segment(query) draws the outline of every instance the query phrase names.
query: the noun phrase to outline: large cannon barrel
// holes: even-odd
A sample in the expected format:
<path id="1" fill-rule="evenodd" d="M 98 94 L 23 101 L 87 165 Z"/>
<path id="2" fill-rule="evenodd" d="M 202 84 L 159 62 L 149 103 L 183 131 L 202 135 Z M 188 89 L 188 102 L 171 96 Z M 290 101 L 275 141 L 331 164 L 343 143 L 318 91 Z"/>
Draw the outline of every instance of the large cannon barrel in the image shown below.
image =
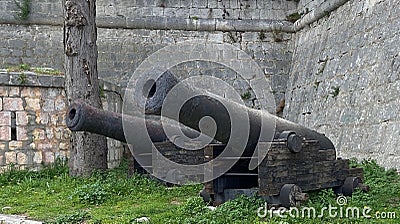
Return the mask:
<path id="1" fill-rule="evenodd" d="M 194 85 L 190 85 L 186 83 L 177 85 L 178 82 L 175 76 L 168 72 L 166 72 L 155 82 L 153 86 L 143 86 L 144 90 L 151 87 L 153 94 L 146 100 L 152 104 L 146 103 L 145 108 L 146 114 L 155 114 L 160 115 L 162 110 L 163 112 L 162 116 L 168 117 L 196 130 L 200 131 L 199 123 L 202 118 L 206 117 L 210 117 L 216 122 L 217 128 L 214 138 L 223 143 L 227 143 L 231 137 L 232 132 L 237 130 L 232 130 L 232 117 L 242 115 L 245 111 L 249 120 L 249 130 L 248 141 L 246 147 L 250 151 L 254 149 L 259 141 L 271 140 L 273 139 L 260 139 L 260 132 L 268 133 L 273 129 L 274 133 L 270 134 L 272 138 L 276 138 L 286 133 L 291 132 L 304 138 L 318 140 L 320 145 L 320 150 L 329 149 L 335 149 L 334 145 L 325 135 L 290 121 L 280 118 L 265 111 L 253 109 L 231 100 L 212 93 L 208 93 L 205 89 L 201 89 Z M 174 109 L 180 106 L 179 116 L 176 116 L 167 110 L 163 110 L 165 106 L 169 106 Z M 174 83 L 174 85 L 162 85 L 162 88 L 157 89 L 159 80 L 168 80 L 168 84 Z M 180 101 L 180 99 L 188 97 L 183 105 L 168 105 Z M 166 103 L 164 100 L 167 95 L 173 99 Z"/>
<path id="2" fill-rule="evenodd" d="M 73 131 L 85 131 L 102 135 L 124 142 L 127 142 L 125 136 L 123 126 L 123 121 L 132 127 L 142 127 L 143 118 L 121 114 L 109 111 L 102 110 L 91 106 L 81 100 L 77 100 L 70 105 L 67 111 L 66 118 L 66 124 L 69 129 Z M 171 126 L 174 128 L 179 128 L 187 136 L 191 138 L 195 138 L 199 136 L 199 132 L 183 125 L 176 126 L 175 124 L 171 123 L 161 122 L 158 116 L 147 116 L 145 123 L 149 137 L 154 142 L 160 142 L 168 140 L 168 138 L 164 131 L 163 126 Z M 135 133 L 127 133 L 131 135 Z"/>

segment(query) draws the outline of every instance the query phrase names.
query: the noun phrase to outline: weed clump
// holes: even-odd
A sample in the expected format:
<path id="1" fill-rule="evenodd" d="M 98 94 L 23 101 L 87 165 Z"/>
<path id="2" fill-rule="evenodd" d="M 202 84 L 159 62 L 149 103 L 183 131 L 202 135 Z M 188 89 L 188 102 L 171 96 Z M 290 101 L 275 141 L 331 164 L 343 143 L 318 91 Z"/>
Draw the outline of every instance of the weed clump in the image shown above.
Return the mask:
<path id="1" fill-rule="evenodd" d="M 84 204 L 97 205 L 103 204 L 108 198 L 111 195 L 108 191 L 109 186 L 107 185 L 102 184 L 99 182 L 95 182 L 97 183 L 92 183 L 86 184 L 78 188 L 71 196 L 72 197 L 77 196 L 80 202 Z"/>

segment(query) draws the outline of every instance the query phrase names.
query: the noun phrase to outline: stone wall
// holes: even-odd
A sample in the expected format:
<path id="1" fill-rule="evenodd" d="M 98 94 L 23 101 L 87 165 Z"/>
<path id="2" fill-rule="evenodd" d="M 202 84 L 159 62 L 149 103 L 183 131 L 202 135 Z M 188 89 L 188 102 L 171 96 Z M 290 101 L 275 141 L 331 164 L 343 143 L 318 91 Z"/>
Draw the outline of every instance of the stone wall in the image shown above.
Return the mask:
<path id="1" fill-rule="evenodd" d="M 203 40 L 230 43 L 249 54 L 261 67 L 266 75 L 272 82 L 276 103 L 283 102 L 292 51 L 290 42 L 292 29 L 290 22 L 284 21 L 289 14 L 296 10 L 297 5 L 295 1 L 265 1 L 171 0 L 135 1 L 115 0 L 111 1 L 97 0 L 98 48 L 99 53 L 98 64 L 99 76 L 105 80 L 124 87 L 135 70 L 143 60 L 156 51 L 170 44 L 188 40 Z M 30 14 L 26 21 L 20 21 L 15 18 L 18 10 L 13 0 L 0 1 L 0 67 L 5 67 L 23 64 L 39 67 L 52 67 L 58 70 L 63 70 L 63 3 L 55 0 L 32 1 Z M 24 107 L 17 112 L 25 112 L 32 121 L 26 127 L 27 140 L 18 140 L 22 145 L 16 149 L 8 147 L 15 143 L 8 136 L 4 136 L 4 149 L 0 159 L 0 166 L 16 163 L 22 166 L 35 166 L 40 162 L 52 162 L 56 156 L 68 156 L 67 136 L 56 140 L 48 130 L 65 129 L 62 118 L 53 124 L 42 124 L 42 118 L 33 109 Z M 171 69 L 174 74 L 183 79 L 195 73 L 217 76 L 231 84 L 242 94 L 250 92 L 252 96 L 246 100 L 246 104 L 256 108 L 260 107 L 247 83 L 233 71 L 212 63 L 204 62 L 188 62 Z M 20 94 L 27 89 L 41 93 L 34 100 L 41 102 L 36 110 L 44 110 L 46 101 L 40 98 L 48 99 L 49 104 L 53 105 L 52 96 L 63 94 L 61 83 L 51 87 L 51 83 L 39 83 L 39 86 L 21 86 L 16 83 L 10 85 L 9 80 L 4 81 L 5 88 L 19 89 Z M 110 96 L 114 91 L 108 91 L 103 103 L 105 109 L 120 110 L 121 100 L 120 95 Z M 112 148 L 121 148 L 121 144 L 115 141 L 109 141 L 108 144 L 111 149 L 109 155 L 110 166 L 116 165 L 122 151 Z M 40 140 L 34 145 L 34 130 L 42 130 Z M 26 103 L 25 96 L 18 95 L 14 98 Z M 63 116 L 63 110 L 50 112 Z M 9 130 L 10 125 L 1 128 Z M 27 161 L 18 161 L 24 157 Z M 16 128 L 22 130 L 22 126 Z"/>
<path id="2" fill-rule="evenodd" d="M 62 71 L 64 61 L 62 48 L 63 45 L 62 26 L 38 25 L 32 25 L 28 26 L 24 25 L 0 24 L 0 68 L 5 68 L 10 66 L 14 66 L 22 64 L 27 64 L 39 67 L 51 67 Z"/>
<path id="3" fill-rule="evenodd" d="M 97 1 L 98 46 L 99 55 L 98 62 L 99 76 L 108 81 L 124 87 L 139 64 L 150 55 L 163 47 L 180 41 L 201 39 L 211 41 L 231 43 L 246 52 L 256 60 L 273 83 L 277 105 L 281 102 L 284 96 L 291 55 L 290 41 L 291 35 L 291 23 L 286 21 L 286 16 L 295 11 L 297 6 L 295 1 L 280 0 L 256 1 L 245 0 L 241 1 L 195 0 L 111 1 L 102 1 Z M 13 0 L 0 1 L 0 29 L 8 32 L 0 32 L 0 67 L 25 63 L 35 66 L 52 67 L 61 70 L 64 62 L 62 43 L 63 6 L 61 2 L 53 0 L 41 1 L 32 1 L 31 13 L 26 21 L 18 21 L 14 18 L 17 10 Z M 242 92 L 247 91 L 242 85 L 237 91 Z M 186 73 L 191 71 L 187 68 Z"/>
<path id="4" fill-rule="evenodd" d="M 144 59 L 153 53 L 167 45 L 182 41 L 191 40 L 201 40 L 222 42 L 229 43 L 244 51 L 255 60 L 264 72 L 264 75 L 272 81 L 272 90 L 278 103 L 284 99 L 284 95 L 286 88 L 286 82 L 288 78 L 290 60 L 292 54 L 289 41 L 292 34 L 282 33 L 275 34 L 272 32 L 229 32 L 187 31 L 142 30 L 132 30 L 128 29 L 117 32 L 110 29 L 105 29 L 98 32 L 102 37 L 99 41 L 99 54 L 101 57 L 98 65 L 100 70 L 112 68 L 120 75 L 108 76 L 104 78 L 111 82 L 118 83 L 122 86 L 126 86 L 131 76 Z M 193 75 L 203 74 L 206 75 L 216 76 L 231 84 L 235 83 L 234 87 L 241 95 L 248 90 L 248 85 L 242 84 L 244 80 L 241 77 L 237 76 L 235 72 L 218 65 L 206 62 L 190 62 L 171 69 L 172 73 L 183 79 Z M 247 100 L 248 105 L 252 105 L 252 97 Z"/>
<path id="5" fill-rule="evenodd" d="M 302 11 L 310 11 L 316 8 L 322 4 L 322 3 L 326 1 L 327 0 L 300 0 L 298 5 L 298 9 Z"/>
<path id="6" fill-rule="evenodd" d="M 0 170 L 8 167 L 9 165 L 14 164 L 21 168 L 38 168 L 43 164 L 54 162 L 56 158 L 64 159 L 69 156 L 70 132 L 65 125 L 65 113 L 67 108 L 64 88 L 64 77 L 60 76 L 41 75 L 37 75 L 31 72 L 12 72 L 8 73 L 5 69 L 0 71 Z M 108 83 L 102 82 L 101 85 L 104 90 L 103 98 L 102 98 L 105 109 L 116 111 L 121 111 L 121 98 L 119 94 L 119 89 Z M 108 160 L 110 168 L 118 165 L 124 149 L 123 145 L 119 142 L 110 139 L 108 140 L 109 150 Z"/>
<path id="7" fill-rule="evenodd" d="M 145 58 L 167 45 L 187 40 L 203 40 L 229 43 L 246 52 L 258 63 L 271 83 L 277 104 L 286 98 L 284 117 L 322 132 L 332 139 L 341 157 L 373 158 L 386 167 L 400 167 L 396 162 L 397 156 L 399 118 L 396 113 L 399 90 L 398 78 L 399 74 L 399 3 L 394 0 L 302 0 L 298 1 L 280 0 L 231 0 L 227 1 L 211 0 L 115 0 L 109 1 L 97 0 L 97 13 L 99 62 L 99 76 L 124 88 L 135 70 Z M 32 12 L 27 21 L 18 21 L 14 18 L 16 8 L 13 0 L 0 1 L 0 67 L 25 63 L 35 66 L 47 66 L 62 70 L 63 60 L 62 3 L 56 0 L 32 1 Z M 249 87 L 234 72 L 215 64 L 207 62 L 188 62 L 175 67 L 170 70 L 180 78 L 200 73 L 221 77 L 243 94 Z M 247 105 L 258 108 L 255 100 L 248 99 Z M 286 21 L 290 15 L 298 20 L 293 23 Z"/>
<path id="8" fill-rule="evenodd" d="M 220 37 L 224 32 L 245 30 L 254 27 L 258 27 L 258 31 L 267 31 L 271 25 L 279 26 L 281 24 L 260 23 L 259 20 L 285 20 L 287 15 L 296 10 L 296 1 L 281 0 L 277 1 L 270 0 L 266 1 L 235 0 L 231 1 L 205 0 L 176 0 L 126 1 L 115 0 L 111 1 L 98 0 L 97 5 L 97 20 L 99 40 L 99 64 L 106 63 L 111 56 L 117 62 L 111 67 L 104 65 L 99 68 L 100 77 L 109 77 L 116 72 L 126 73 L 134 70 L 136 64 L 132 64 L 132 55 L 136 54 L 135 63 L 139 63 L 151 53 L 163 46 L 178 41 L 190 38 L 204 38 L 206 32 L 199 33 L 195 32 L 172 32 L 177 30 L 198 31 L 220 31 L 213 40 L 224 41 Z M 62 42 L 63 6 L 61 2 L 56 0 L 32 1 L 30 14 L 27 21 L 16 21 L 15 16 L 18 11 L 13 0 L 0 1 L 0 19 L 1 29 L 8 32 L 1 32 L 0 64 L 7 65 L 16 65 L 22 63 L 30 63 L 36 66 L 51 66 L 57 69 L 62 69 L 63 58 L 62 53 Z M 144 49 L 129 48 L 125 47 L 137 42 L 136 35 L 142 38 L 138 44 Z M 164 33 L 160 30 L 172 30 Z M 131 31 L 123 30 L 119 28 L 130 29 Z M 28 26 L 17 24 L 27 24 Z M 117 54 L 120 58 L 115 58 Z M 159 24 L 167 24 L 163 26 Z"/>
<path id="9" fill-rule="evenodd" d="M 379 163 L 385 166 L 400 169 L 399 158 L 400 117 L 398 111 L 400 91 L 399 71 L 400 59 L 400 47 L 399 43 L 400 35 L 400 2 L 395 0 L 353 0 L 346 3 L 335 11 L 327 13 L 325 17 L 296 33 L 294 37 L 295 45 L 286 100 L 285 117 L 289 119 L 324 133 L 333 141 L 338 151 L 339 156 L 345 157 L 368 158 L 377 159 Z"/>
<path id="10" fill-rule="evenodd" d="M 282 20 L 295 9 L 297 5 L 295 0 L 194 0 L 96 0 L 98 21 L 114 21 L 113 24 L 123 20 L 127 21 L 145 17 L 169 17 L 187 19 L 187 18 L 220 19 L 229 19 L 238 20 L 251 19 L 255 20 L 262 19 Z M 59 24 L 63 23 L 63 2 L 58 0 L 33 0 L 31 6 L 30 20 L 39 22 L 41 24 L 46 23 Z M 10 22 L 15 20 L 15 14 L 19 11 L 13 0 L 4 0 L 0 2 L 0 14 L 1 20 Z"/>
<path id="11" fill-rule="evenodd" d="M 124 92 L 120 87 L 112 83 L 103 80 L 99 80 L 100 90 L 101 88 L 101 93 L 102 106 L 104 110 L 113 111 L 113 112 L 122 113 L 123 96 Z M 107 138 L 108 154 L 108 167 L 110 168 L 117 167 L 120 163 L 124 153 L 130 153 L 129 148 L 123 143 L 119 141 L 109 138 Z"/>

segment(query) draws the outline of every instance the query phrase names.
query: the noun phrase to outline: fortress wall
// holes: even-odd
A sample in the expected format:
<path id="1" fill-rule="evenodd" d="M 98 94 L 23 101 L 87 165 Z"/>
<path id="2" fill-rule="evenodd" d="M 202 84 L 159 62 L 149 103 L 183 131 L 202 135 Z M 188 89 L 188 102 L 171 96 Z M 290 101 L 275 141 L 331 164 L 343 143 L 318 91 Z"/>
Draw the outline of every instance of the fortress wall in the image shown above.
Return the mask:
<path id="1" fill-rule="evenodd" d="M 272 84 L 276 102 L 280 103 L 284 98 L 292 53 L 292 44 L 291 39 L 293 30 L 292 23 L 285 21 L 286 17 L 297 9 L 297 3 L 293 1 L 256 1 L 180 0 L 138 1 L 126 0 L 122 1 L 118 0 L 113 1 L 97 0 L 98 49 L 99 53 L 98 64 L 99 77 L 124 88 L 135 70 L 143 60 L 158 50 L 170 44 L 189 40 L 193 41 L 200 40 L 229 43 L 244 51 L 256 61 Z M 51 67 L 57 70 L 63 70 L 64 57 L 63 48 L 63 6 L 61 1 L 55 0 L 32 1 L 30 14 L 27 20 L 21 21 L 16 18 L 18 10 L 13 0 L 0 1 L 0 68 L 28 64 L 33 67 Z M 52 125 L 46 125 L 46 119 L 42 118 L 41 111 L 54 104 L 52 97 L 55 90 L 60 97 L 60 102 L 64 102 L 62 83 L 55 87 L 47 87 L 45 83 L 38 86 L 29 86 L 19 83 L 9 83 L 12 76 L 5 70 L 1 70 L 4 81 L 0 83 L 0 89 L 18 91 L 13 97 L 15 101 L 26 102 L 24 91 L 30 91 L 43 93 L 35 98 L 37 112 L 32 110 L 24 104 L 16 112 L 21 113 L 26 112 L 29 125 L 18 127 L 25 135 L 20 139 L 14 140 L 8 135 L 11 127 L 6 123 L 1 126 L 0 167 L 4 168 L 13 163 L 23 168 L 38 168 L 41 162 L 53 162 L 56 157 L 68 157 L 68 133 L 63 119 L 65 107 L 52 111 L 60 117 Z M 252 94 L 244 100 L 248 106 L 259 108 L 260 106 L 248 84 L 233 71 L 215 63 L 198 61 L 183 63 L 171 68 L 172 72 L 181 78 L 202 74 L 220 77 L 233 86 L 241 95 Z M 103 108 L 120 112 L 122 98 L 112 88 L 108 89 L 106 84 L 102 84 L 106 96 L 103 100 Z M 109 168 L 118 165 L 124 148 L 120 142 L 109 140 Z M 67 133 L 58 139 L 51 135 L 53 128 Z M 1 113 L 8 115 L 12 109 L 3 107 Z M 36 144 L 32 144 L 35 140 L 37 133 L 43 133 Z M 6 91 L 0 99 L 9 98 Z M 36 77 L 33 73 L 29 77 Z M 225 55 L 221 50 L 221 55 Z"/>
<path id="2" fill-rule="evenodd" d="M 304 10 L 307 11 L 306 9 L 311 10 L 316 8 L 322 4 L 324 2 L 328 0 L 300 0 L 298 5 L 298 9 L 301 10 L 305 9 Z"/>
<path id="3" fill-rule="evenodd" d="M 70 139 L 70 130 L 66 127 L 65 120 L 65 116 L 67 109 L 67 105 L 64 88 L 64 77 L 61 75 L 50 75 L 38 74 L 31 72 L 16 72 L 4 70 L 0 70 L 0 172 L 8 168 L 12 164 L 21 169 L 38 169 L 44 164 L 53 163 L 57 158 L 62 159 L 69 157 Z M 104 109 L 116 112 L 121 112 L 122 106 L 122 100 L 119 87 L 101 80 L 100 85 L 102 92 L 101 97 Z M 108 168 L 119 166 L 125 147 L 121 142 L 107 138 L 108 152 Z"/>
<path id="4" fill-rule="evenodd" d="M 175 0 L 116 0 L 110 1 L 98 0 L 97 7 L 99 77 L 124 87 L 139 64 L 154 52 L 170 44 L 187 40 L 203 40 L 229 43 L 246 52 L 258 63 L 271 83 L 277 105 L 286 97 L 284 117 L 324 133 L 335 142 L 339 155 L 343 157 L 374 158 L 386 167 L 400 167 L 396 164 L 399 130 L 399 118 L 397 108 L 400 88 L 398 83 L 399 69 L 399 2 L 394 0 L 302 0 L 298 1 L 278 0 L 261 1 Z M 63 4 L 58 0 L 32 1 L 31 13 L 26 21 L 15 20 L 17 9 L 13 0 L 0 1 L 0 68 L 25 63 L 34 66 L 52 67 L 62 71 L 63 59 Z M 205 62 L 187 62 L 170 69 L 180 78 L 198 74 L 218 75 L 237 89 L 240 94 L 245 94 L 249 86 L 233 72 L 216 64 Z M 284 20 L 297 12 L 303 17 L 294 24 Z M 251 97 L 245 101 L 248 106 L 259 107 L 250 89 Z"/>
<path id="5" fill-rule="evenodd" d="M 271 79 L 277 105 L 283 100 L 288 76 L 288 70 L 292 53 L 290 40 L 292 29 L 292 24 L 285 20 L 287 15 L 296 11 L 297 5 L 295 1 L 279 0 L 259 1 L 177 0 L 162 0 L 146 1 L 116 0 L 110 1 L 98 0 L 97 4 L 98 46 L 99 55 L 98 62 L 99 77 L 116 84 L 125 87 L 130 77 L 141 62 L 151 54 L 167 45 L 186 40 L 203 40 L 230 43 L 247 53 L 257 61 L 267 77 Z M 0 1 L 0 67 L 16 66 L 23 63 L 38 67 L 43 66 L 63 70 L 63 6 L 61 2 L 56 0 L 32 1 L 30 14 L 27 21 L 19 21 L 15 18 L 18 10 L 13 0 Z M 241 83 L 245 80 L 237 78 L 236 74 L 224 71 L 224 76 Z M 242 94 L 247 92 L 247 85 L 238 84 L 236 89 Z M 178 76 L 183 77 L 183 73 L 189 73 L 191 69 L 184 70 L 179 67 Z M 214 74 L 222 69 L 216 67 L 213 72 L 199 71 L 203 74 Z M 253 104 L 253 97 L 245 102 L 250 106 L 258 107 L 257 103 Z"/>
<path id="6" fill-rule="evenodd" d="M 400 2 L 395 0 L 350 0 L 336 10 L 327 14 L 324 18 L 297 32 L 294 36 L 295 43 L 286 98 L 285 117 L 290 120 L 297 122 L 326 134 L 334 143 L 340 156 L 348 158 L 352 157 L 377 159 L 379 163 L 387 167 L 393 167 L 399 169 L 400 123 L 400 117 L 398 110 L 400 103 L 400 46 L 399 42 L 400 36 Z"/>

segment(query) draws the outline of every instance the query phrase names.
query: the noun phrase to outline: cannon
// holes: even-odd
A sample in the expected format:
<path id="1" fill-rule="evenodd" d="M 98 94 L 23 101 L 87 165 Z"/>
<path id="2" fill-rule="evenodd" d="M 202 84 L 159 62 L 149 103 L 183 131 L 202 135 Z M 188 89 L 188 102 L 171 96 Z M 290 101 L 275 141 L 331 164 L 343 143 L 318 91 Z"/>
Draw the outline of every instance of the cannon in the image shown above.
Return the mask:
<path id="1" fill-rule="evenodd" d="M 90 106 L 82 100 L 77 100 L 68 107 L 66 118 L 66 126 L 72 131 L 85 131 L 102 135 L 127 143 L 123 128 L 123 120 L 127 121 L 131 126 L 136 127 L 140 126 L 142 122 L 145 122 L 149 136 L 153 142 L 161 142 L 169 140 L 163 130 L 163 125 L 176 126 L 172 123 L 162 123 L 158 116 L 149 116 L 145 119 L 138 117 L 126 115 L 124 120 L 122 114 L 103 110 Z M 193 138 L 200 136 L 200 132 L 185 126 L 178 127 L 174 127 L 181 129 L 186 136 Z"/>
<path id="2" fill-rule="evenodd" d="M 193 85 L 187 84 L 183 84 L 177 85 L 179 82 L 173 74 L 168 71 L 162 74 L 156 81 L 151 79 L 144 82 L 143 86 L 136 87 L 143 90 L 146 102 L 138 107 L 144 107 L 146 114 L 161 115 L 162 107 L 165 102 L 173 111 L 168 109 L 163 111 L 163 116 L 174 119 L 183 124 L 200 132 L 199 124 L 202 118 L 207 117 L 211 117 L 216 123 L 216 132 L 214 138 L 222 143 L 227 144 L 232 136 L 232 117 L 242 116 L 247 116 L 250 124 L 247 148 L 253 151 L 259 141 L 270 141 L 277 138 L 281 135 L 287 137 L 289 141 L 289 149 L 298 150 L 299 146 L 299 139 L 295 136 L 300 136 L 304 138 L 318 140 L 320 146 L 319 150 L 332 149 L 336 148 L 326 136 L 308 128 L 281 118 L 262 110 L 253 109 L 221 96 L 208 92 Z M 171 100 L 163 102 L 168 94 Z M 129 96 L 135 93 L 128 90 Z M 177 116 L 175 109 L 180 108 Z M 180 99 L 186 100 L 182 105 Z"/>
<path id="3" fill-rule="evenodd" d="M 144 122 L 145 127 L 146 125 L 148 135 L 152 142 L 155 142 L 160 144 L 170 140 L 164 131 L 164 127 L 176 129 L 180 129 L 185 136 L 194 139 L 198 138 L 203 135 L 195 130 L 182 125 L 177 126 L 176 122 L 165 120 L 162 122 L 159 116 L 146 116 L 145 118 L 141 117 L 125 115 L 118 113 L 103 110 L 90 106 L 82 100 L 77 100 L 69 106 L 66 115 L 66 126 L 72 131 L 85 131 L 101 135 L 115 139 L 122 142 L 127 143 L 126 137 L 124 132 L 123 123 L 124 121 L 126 126 L 137 127 L 142 127 Z M 135 157 L 141 161 L 137 168 L 142 172 L 146 172 L 143 168 L 151 172 L 153 161 L 152 154 L 152 150 L 144 149 L 137 147 L 134 154 L 132 148 L 131 150 Z M 179 163 L 199 164 L 203 161 L 203 156 L 193 156 L 197 158 L 187 159 L 178 156 L 178 158 L 172 159 Z M 173 136 L 175 144 L 179 144 L 182 145 L 180 136 Z M 212 139 L 211 143 L 216 143 L 218 142 Z M 170 147 L 165 149 L 171 149 Z"/>
<path id="4" fill-rule="evenodd" d="M 220 158 L 208 172 L 214 173 L 220 173 L 220 164 L 234 160 L 233 164 L 227 171 L 217 175 L 214 179 L 204 183 L 204 187 L 200 194 L 205 200 L 217 205 L 233 198 L 238 194 L 244 194 L 251 195 L 256 193 L 266 199 L 269 203 L 287 207 L 294 206 L 307 199 L 307 194 L 303 192 L 319 189 L 332 188 L 338 193 L 350 196 L 357 187 L 368 191 L 368 187 L 362 184 L 363 176 L 363 169 L 349 167 L 349 160 L 337 158 L 334 146 L 330 140 L 324 135 L 299 125 L 262 111 L 251 109 L 237 103 L 216 95 L 206 94 L 203 90 L 187 85 L 182 86 L 174 93 L 174 87 L 177 83 L 169 72 L 162 78 L 144 86 L 145 105 L 146 117 L 140 117 L 104 111 L 91 107 L 80 101 L 73 103 L 67 111 L 66 124 L 73 131 L 87 131 L 103 135 L 125 142 L 127 142 L 123 126 L 123 120 L 130 126 L 135 127 L 145 123 L 149 136 L 166 155 L 176 155 L 175 151 L 180 153 L 176 162 L 183 163 L 190 161 L 195 164 Z M 164 129 L 169 127 L 182 130 L 183 135 L 191 139 L 202 135 L 201 131 L 205 132 L 206 136 L 216 138 L 200 150 L 187 153 L 165 134 Z M 232 139 L 231 133 L 235 131 L 231 119 L 236 116 L 240 119 L 243 114 L 247 115 L 249 124 L 247 136 L 245 136 L 248 141 L 237 143 L 233 138 L 233 144 L 229 144 Z M 180 108 L 178 119 L 175 115 L 176 111 L 163 111 L 162 107 L 167 93 L 173 95 L 178 99 L 180 95 L 195 96 L 186 101 L 182 106 L 172 104 L 173 108 Z M 202 117 L 210 117 L 214 120 L 216 129 L 209 131 L 200 125 Z M 160 115 L 174 119 L 179 123 L 160 123 Z M 167 174 L 179 178 L 179 174 L 175 173 L 167 167 L 163 167 Z M 167 85 L 156 85 L 161 80 L 172 78 Z M 224 155 L 225 150 L 239 153 L 230 154 Z M 244 146 L 244 150 L 240 151 L 237 145 Z M 151 166 L 151 161 L 140 165 Z M 134 146 L 137 142 L 128 142 Z M 161 90 L 156 86 L 162 86 Z"/>
<path id="5" fill-rule="evenodd" d="M 223 175 L 206 184 L 201 194 L 205 200 L 213 200 L 216 205 L 232 198 L 238 193 L 254 194 L 254 187 L 258 194 L 267 197 L 268 201 L 278 204 L 282 204 L 287 207 L 295 204 L 307 198 L 301 191 L 308 191 L 326 188 L 334 188 L 336 193 L 340 193 L 350 196 L 356 187 L 368 191 L 368 186 L 362 184 L 363 170 L 359 168 L 349 168 L 349 160 L 336 158 L 336 151 L 332 142 L 325 135 L 295 123 L 288 121 L 264 111 L 249 108 L 244 105 L 197 87 L 188 83 L 180 83 L 174 75 L 167 71 L 156 80 L 150 80 L 143 82 L 147 84 L 142 87 L 144 93 L 151 92 L 151 96 L 144 94 L 146 101 L 144 108 L 146 114 L 161 115 L 175 120 L 197 131 L 201 131 L 200 122 L 205 117 L 211 117 L 216 124 L 216 130 L 214 134 L 214 138 L 224 144 L 228 144 L 232 137 L 232 133 L 239 130 L 234 130 L 232 122 L 238 121 L 231 118 L 241 119 L 243 115 L 248 117 L 249 128 L 245 149 L 234 166 Z M 212 159 L 221 155 L 223 147 L 217 146 L 212 149 L 205 150 L 205 154 L 208 159 Z M 167 94 L 172 100 L 166 101 Z M 165 105 L 170 107 L 164 110 Z M 135 87 L 141 89 L 141 85 Z M 237 147 L 234 142 L 233 148 Z M 179 111 L 174 110 L 179 107 Z"/>

